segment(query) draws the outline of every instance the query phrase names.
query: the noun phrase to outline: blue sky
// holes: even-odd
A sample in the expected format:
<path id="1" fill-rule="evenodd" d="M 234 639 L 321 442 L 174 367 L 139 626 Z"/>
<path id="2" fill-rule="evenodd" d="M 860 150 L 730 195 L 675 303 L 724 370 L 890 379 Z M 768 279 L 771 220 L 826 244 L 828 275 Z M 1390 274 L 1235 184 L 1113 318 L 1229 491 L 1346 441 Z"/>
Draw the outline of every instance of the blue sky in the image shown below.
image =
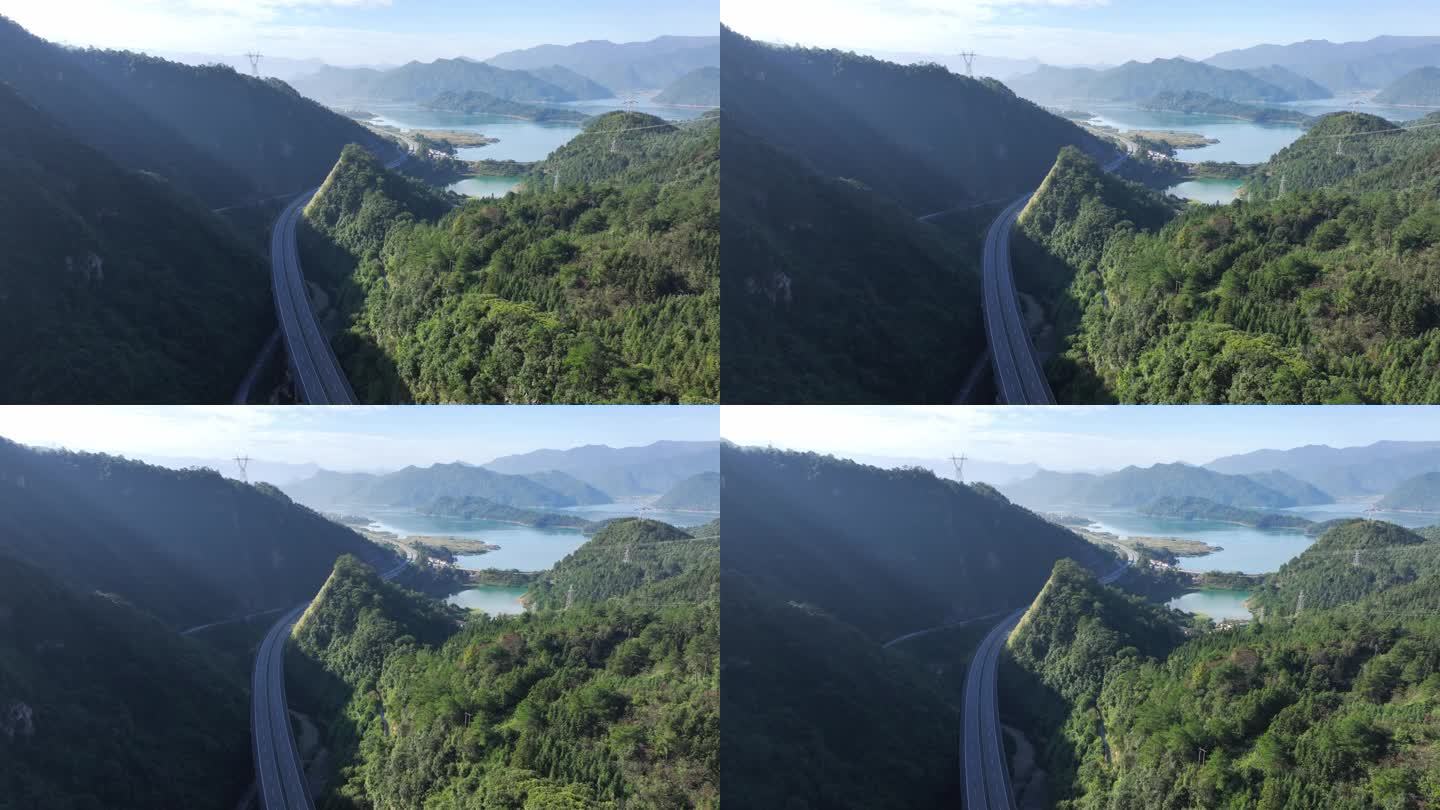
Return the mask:
<path id="1" fill-rule="evenodd" d="M 273 462 L 310 463 L 337 470 L 378 470 L 459 460 L 479 464 L 500 456 L 545 448 L 564 449 L 587 444 L 634 446 L 661 440 L 717 440 L 719 428 L 717 406 L 507 406 L 279 407 L 0 406 L 0 435 L 23 444 L 110 453 L 148 460 L 179 457 L 228 459 L 241 454 Z"/>
<path id="2" fill-rule="evenodd" d="M 1388 406 L 1147 406 L 1026 407 L 939 406 L 927 407 L 815 406 L 727 406 L 721 410 L 721 435 L 738 444 L 816 451 L 844 457 L 903 457 L 934 460 L 962 452 L 973 458 L 1014 463 L 1033 463 L 1059 470 L 1098 469 L 1176 461 L 1203 464 L 1221 456 L 1266 448 L 1285 449 L 1315 443 L 1339 447 L 1365 445 L 1381 440 L 1440 440 L 1440 406 L 1420 407 Z"/>
<path id="3" fill-rule="evenodd" d="M 566 44 L 591 39 L 638 41 L 665 34 L 712 35 L 718 32 L 718 0 L 528 0 L 506 3 L 453 0 L 0 0 L 0 12 L 44 38 L 73 44 L 155 51 L 237 54 L 256 49 L 265 54 L 295 58 L 317 57 L 333 64 L 397 63 L 463 55 L 483 59 L 503 51 L 543 44 Z"/>
<path id="4" fill-rule="evenodd" d="M 1035 57 L 1050 63 L 1115 63 L 1181 55 L 1204 59 L 1218 51 L 1264 43 L 1286 44 L 1311 38 L 1338 41 L 1361 40 L 1384 34 L 1440 34 L 1440 4 L 1413 0 L 1372 0 L 1361 4 L 1331 0 L 1212 0 L 1200 3 L 1145 0 L 743 0 L 723 0 L 720 19 L 747 36 L 773 41 L 861 50 L 948 53 L 971 49 L 981 54 L 1017 58 Z"/>

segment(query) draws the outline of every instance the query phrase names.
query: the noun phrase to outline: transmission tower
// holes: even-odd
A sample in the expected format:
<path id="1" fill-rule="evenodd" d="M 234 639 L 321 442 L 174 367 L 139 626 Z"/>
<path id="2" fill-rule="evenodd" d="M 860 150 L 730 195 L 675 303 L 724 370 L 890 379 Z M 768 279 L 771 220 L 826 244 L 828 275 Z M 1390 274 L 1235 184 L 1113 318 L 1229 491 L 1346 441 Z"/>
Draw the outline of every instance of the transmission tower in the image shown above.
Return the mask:
<path id="1" fill-rule="evenodd" d="M 1353 567 L 1360 567 L 1360 550 L 1356 549 L 1353 556 L 1352 563 Z"/>
<path id="2" fill-rule="evenodd" d="M 952 455 L 951 460 L 956 470 L 957 480 L 962 483 L 964 482 L 963 473 L 963 467 L 964 463 L 968 458 L 962 453 L 958 458 Z"/>
<path id="3" fill-rule="evenodd" d="M 973 52 L 962 52 L 958 55 L 964 60 L 966 67 L 968 77 L 973 79 L 973 64 L 976 54 Z"/>
<path id="4" fill-rule="evenodd" d="M 247 52 L 245 55 L 250 61 L 252 68 L 252 72 L 257 78 L 259 75 L 258 66 L 262 57 L 262 54 L 255 52 Z"/>
<path id="5" fill-rule="evenodd" d="M 565 610 L 568 610 L 573 605 L 574 597 L 574 587 L 573 584 L 568 587 L 565 606 Z"/>
<path id="6" fill-rule="evenodd" d="M 628 564 L 631 562 L 631 550 L 634 544 L 628 544 L 626 547 L 624 552 L 623 563 Z"/>
<path id="7" fill-rule="evenodd" d="M 1295 615 L 1298 618 L 1301 614 L 1303 612 L 1305 600 L 1305 591 L 1302 589 L 1299 594 L 1297 600 Z"/>
<path id="8" fill-rule="evenodd" d="M 247 456 L 234 457 L 234 460 L 239 468 L 243 481 L 248 484 L 248 479 L 247 468 L 248 464 L 251 459 Z"/>

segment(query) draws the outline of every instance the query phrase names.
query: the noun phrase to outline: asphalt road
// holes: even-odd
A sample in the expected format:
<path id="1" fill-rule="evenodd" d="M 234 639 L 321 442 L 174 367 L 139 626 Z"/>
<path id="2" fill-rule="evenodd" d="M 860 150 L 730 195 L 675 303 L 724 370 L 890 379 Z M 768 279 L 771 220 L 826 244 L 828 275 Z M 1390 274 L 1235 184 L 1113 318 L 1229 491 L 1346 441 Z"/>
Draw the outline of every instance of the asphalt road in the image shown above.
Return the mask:
<path id="1" fill-rule="evenodd" d="M 283 668 L 286 643 L 296 622 L 309 602 L 291 608 L 272 626 L 259 647 L 252 676 L 252 747 L 256 768 L 261 810 L 315 810 L 288 717 Z M 407 557 L 381 575 L 387 581 L 399 574 L 410 561 Z"/>
<path id="2" fill-rule="evenodd" d="M 1056 404 L 1024 320 L 1014 279 L 1010 251 L 1011 234 L 1021 212 L 1034 192 L 1019 197 L 1002 210 L 988 229 L 982 253 L 982 296 L 986 331 L 999 398 L 1002 404 Z M 1127 158 L 1126 152 L 1104 166 L 1104 171 L 1113 172 Z"/>
<path id="3" fill-rule="evenodd" d="M 318 187 L 304 192 L 294 198 L 278 217 L 271 233 L 272 289 L 280 330 L 290 361 L 298 399 L 308 404 L 355 404 L 356 398 L 327 338 L 321 329 L 312 308 L 300 261 L 296 236 L 298 223 L 305 206 L 317 191 Z M 388 168 L 395 168 L 407 159 L 409 153 L 402 150 L 398 157 L 386 164 Z"/>
<path id="4" fill-rule="evenodd" d="M 964 782 L 964 810 L 1015 810 L 1014 796 L 1006 761 L 998 705 L 998 670 L 1002 649 L 1027 607 L 1022 607 L 1008 614 L 995 625 L 981 642 L 967 671 L 964 686 L 964 700 L 960 757 Z M 1137 558 L 1133 551 L 1125 550 L 1127 560 L 1099 580 L 1103 585 L 1116 581 Z"/>

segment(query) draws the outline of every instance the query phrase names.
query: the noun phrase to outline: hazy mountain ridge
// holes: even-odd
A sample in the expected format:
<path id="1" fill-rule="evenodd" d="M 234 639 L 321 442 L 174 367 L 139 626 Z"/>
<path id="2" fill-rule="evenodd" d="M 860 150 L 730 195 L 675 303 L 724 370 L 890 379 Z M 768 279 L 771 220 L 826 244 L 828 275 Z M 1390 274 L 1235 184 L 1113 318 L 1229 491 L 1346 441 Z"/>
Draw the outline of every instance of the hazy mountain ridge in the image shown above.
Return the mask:
<path id="1" fill-rule="evenodd" d="M 660 441 L 645 446 L 615 448 L 604 445 L 590 445 L 564 450 L 542 450 L 497 458 L 483 466 L 489 469 L 513 475 L 528 475 L 553 471 L 565 473 L 615 497 L 661 494 L 680 481 L 698 473 L 720 471 L 719 442 L 694 442 Z"/>
<path id="2" fill-rule="evenodd" d="M 1335 448 L 1325 445 L 1312 445 L 1286 450 L 1262 450 L 1244 454 L 1219 458 L 1205 465 L 1209 469 L 1228 474 L 1246 474 L 1266 470 L 1281 470 L 1336 496 L 1372 495 L 1389 491 L 1405 479 L 1424 472 L 1440 471 L 1440 442 L 1383 441 L 1360 447 Z"/>
<path id="3" fill-rule="evenodd" d="M 1071 504 L 1100 507 L 1127 508 L 1141 506 L 1161 497 L 1174 496 L 1195 496 L 1228 506 L 1272 509 L 1332 502 L 1332 497 L 1317 488 L 1287 481 L 1275 489 L 1250 477 L 1222 474 L 1203 468 L 1180 463 L 1160 463 L 1146 468 L 1132 466 L 1107 474 L 1041 472 L 1031 478 L 1001 487 L 1005 494 L 1018 502 L 1039 507 Z"/>
<path id="4" fill-rule="evenodd" d="M 557 508 L 597 502 L 593 491 L 581 492 L 566 486 L 567 492 L 560 492 L 524 476 L 498 473 L 485 468 L 456 462 L 419 467 L 411 466 L 394 472 L 379 474 L 321 472 L 311 478 L 286 486 L 285 491 L 297 500 L 321 508 L 355 505 L 398 507 L 422 507 L 442 497 L 477 496 L 504 506 Z"/>
<path id="5" fill-rule="evenodd" d="M 605 40 L 594 40 L 568 45 L 543 45 L 499 54 L 486 61 L 507 69 L 528 70 L 558 65 L 580 74 L 615 92 L 663 88 L 693 70 L 706 67 L 718 67 L 720 63 L 720 38 L 711 36 L 663 36 L 644 42 L 616 43 Z"/>
<path id="6" fill-rule="evenodd" d="M 1331 94 L 1326 88 L 1283 69 L 1267 71 L 1277 84 L 1262 78 L 1266 70 L 1258 73 L 1220 68 L 1180 58 L 1133 61 L 1108 70 L 1047 68 L 1011 79 L 1006 83 L 1019 95 L 1029 98 L 1050 100 L 1089 99 L 1112 101 L 1140 101 L 1165 92 L 1199 91 L 1225 100 L 1278 102 L 1327 97 Z"/>

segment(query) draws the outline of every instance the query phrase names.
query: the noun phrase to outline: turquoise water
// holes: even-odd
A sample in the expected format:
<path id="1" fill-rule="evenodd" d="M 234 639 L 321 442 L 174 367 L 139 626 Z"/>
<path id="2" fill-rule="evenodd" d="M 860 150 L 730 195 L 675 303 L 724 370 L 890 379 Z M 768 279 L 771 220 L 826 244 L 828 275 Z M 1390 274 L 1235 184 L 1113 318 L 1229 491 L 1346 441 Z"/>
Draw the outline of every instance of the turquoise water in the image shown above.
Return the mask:
<path id="1" fill-rule="evenodd" d="M 524 606 L 519 600 L 527 590 L 523 587 L 481 586 L 454 595 L 446 599 L 446 603 L 473 610 L 480 610 L 492 615 L 510 615 L 524 612 Z"/>
<path id="2" fill-rule="evenodd" d="M 478 176 L 466 178 L 447 186 L 447 189 L 473 198 L 487 198 L 502 197 L 509 192 L 518 188 L 522 179 L 518 177 L 494 176 Z"/>
<path id="3" fill-rule="evenodd" d="M 1304 134 L 1304 128 L 1294 124 L 1263 124 L 1216 116 L 1142 110 L 1128 105 L 1083 106 L 1096 115 L 1092 122 L 1122 129 L 1165 129 L 1197 133 L 1220 141 L 1200 148 L 1177 150 L 1177 158 L 1186 162 L 1217 161 L 1251 164 L 1264 162 Z M 1272 105 L 1296 109 L 1312 116 L 1341 111 L 1362 112 L 1380 116 L 1396 122 L 1403 122 L 1422 117 L 1434 110 L 1383 106 L 1366 103 L 1354 98 L 1343 97 Z M 1239 180 L 1198 180 L 1180 184 L 1166 190 L 1183 198 L 1209 203 L 1228 203 L 1233 197 L 1233 188 L 1238 188 Z"/>
<path id="4" fill-rule="evenodd" d="M 1228 204 L 1234 200 L 1243 181 L 1236 179 L 1199 179 L 1181 183 L 1166 189 L 1167 192 L 1188 200 L 1211 204 Z"/>
<path id="5" fill-rule="evenodd" d="M 495 568 L 528 571 L 544 570 L 580 546 L 586 539 L 579 531 L 544 529 L 497 522 L 422 515 L 411 511 L 370 509 L 362 512 L 378 524 L 379 529 L 392 532 L 402 537 L 431 535 L 457 537 L 480 540 L 501 546 L 500 550 L 484 554 L 456 555 L 459 567 L 473 569 Z"/>
<path id="6" fill-rule="evenodd" d="M 1249 598 L 1250 592 L 1242 590 L 1204 590 L 1184 594 L 1167 602 L 1169 607 L 1195 614 L 1202 614 L 1218 621 L 1226 619 L 1249 619 L 1252 615 L 1243 603 Z"/>
<path id="7" fill-rule="evenodd" d="M 499 116 L 430 110 L 414 104 L 367 104 L 366 109 L 378 116 L 373 123 L 398 127 L 403 130 L 416 129 L 445 129 L 481 133 L 500 140 L 484 146 L 457 149 L 457 157 L 463 160 L 499 160 L 534 161 L 543 159 L 582 131 L 579 123 L 542 123 Z M 704 114 L 704 110 L 661 106 L 651 103 L 648 96 L 639 96 L 633 109 L 673 120 L 689 120 Z M 569 107 L 594 115 L 625 108 L 625 99 L 602 99 L 555 105 Z"/>
<path id="8" fill-rule="evenodd" d="M 1297 555 L 1310 545 L 1313 539 L 1298 532 L 1263 531 L 1255 528 L 1209 521 L 1195 521 L 1145 516 L 1132 511 L 1111 511 L 1083 510 L 1078 513 L 1095 520 L 1100 531 L 1107 531 L 1122 537 L 1134 536 L 1173 537 L 1198 540 L 1222 547 L 1221 551 L 1199 557 L 1181 557 L 1178 563 L 1182 569 L 1192 571 L 1240 571 L 1246 573 L 1264 573 L 1276 571 L 1285 562 Z"/>

